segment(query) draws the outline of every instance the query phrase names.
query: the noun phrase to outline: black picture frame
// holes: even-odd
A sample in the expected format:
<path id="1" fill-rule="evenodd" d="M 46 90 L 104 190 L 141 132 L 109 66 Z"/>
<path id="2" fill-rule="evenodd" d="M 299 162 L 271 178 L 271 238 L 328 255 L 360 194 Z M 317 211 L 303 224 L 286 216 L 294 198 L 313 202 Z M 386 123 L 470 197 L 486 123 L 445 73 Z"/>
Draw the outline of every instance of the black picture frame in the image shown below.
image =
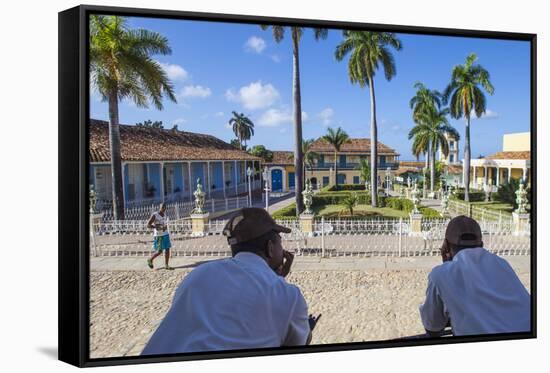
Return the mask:
<path id="1" fill-rule="evenodd" d="M 226 358 L 380 348 L 536 338 L 537 334 L 537 224 L 537 174 L 536 147 L 537 97 L 536 34 L 379 24 L 338 21 L 285 18 L 163 10 L 81 5 L 59 13 L 59 170 L 59 278 L 59 334 L 59 360 L 81 367 Z M 101 14 L 223 22 L 283 25 L 294 25 L 343 29 L 364 29 L 405 33 L 529 41 L 531 46 L 531 104 L 531 164 L 532 176 L 531 243 L 531 331 L 527 333 L 515 333 L 446 338 L 334 344 L 307 346 L 296 348 L 285 348 L 227 351 L 187 354 L 158 355 L 149 357 L 124 357 L 89 359 L 89 225 L 88 176 L 87 125 L 89 118 L 89 88 L 87 44 L 88 40 L 88 15 Z"/>

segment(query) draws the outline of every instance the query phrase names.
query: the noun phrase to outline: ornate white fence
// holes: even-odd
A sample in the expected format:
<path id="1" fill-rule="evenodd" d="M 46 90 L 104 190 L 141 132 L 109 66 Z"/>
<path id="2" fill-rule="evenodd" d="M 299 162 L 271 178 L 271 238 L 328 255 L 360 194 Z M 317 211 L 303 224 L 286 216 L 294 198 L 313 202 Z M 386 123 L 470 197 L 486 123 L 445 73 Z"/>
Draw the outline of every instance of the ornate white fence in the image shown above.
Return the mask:
<path id="1" fill-rule="evenodd" d="M 455 200 L 449 200 L 449 210 L 452 215 L 463 215 L 470 216 L 478 221 L 496 221 L 505 223 L 512 221 L 512 214 L 498 210 L 494 210 Z"/>
<path id="2" fill-rule="evenodd" d="M 248 196 L 220 199 L 210 199 L 205 201 L 205 208 L 212 213 L 247 207 L 249 204 L 249 200 Z M 150 204 L 132 207 L 125 209 L 125 221 L 147 220 L 153 212 L 157 211 L 160 207 L 161 202 L 156 202 Z M 167 200 L 166 204 L 167 208 L 166 213 L 171 220 L 177 220 L 188 216 L 195 206 L 193 202 L 186 201 L 168 202 Z M 111 207 L 102 211 L 102 220 L 105 222 L 110 222 L 115 221 Z"/>
<path id="3" fill-rule="evenodd" d="M 301 228 L 300 221 L 294 219 L 278 220 L 277 223 L 291 228 L 291 233 L 282 234 L 283 246 L 301 256 L 336 257 L 387 257 L 440 256 L 439 249 L 443 239 L 448 219 L 422 219 L 420 234 L 411 231 L 409 219 L 328 219 L 314 219 L 312 233 L 304 233 Z M 103 222 L 96 223 L 91 231 L 90 254 L 97 256 L 146 256 L 152 253 L 152 233 L 146 226 L 146 221 Z M 222 231 L 226 223 L 225 219 L 209 221 L 203 234 L 197 235 L 193 232 L 191 220 L 186 218 L 169 221 L 169 227 L 173 256 L 230 256 L 231 252 Z M 479 222 L 483 232 L 484 246 L 492 252 L 503 255 L 530 255 L 531 242 L 529 237 L 513 235 L 513 224 L 508 221 L 486 221 Z"/>

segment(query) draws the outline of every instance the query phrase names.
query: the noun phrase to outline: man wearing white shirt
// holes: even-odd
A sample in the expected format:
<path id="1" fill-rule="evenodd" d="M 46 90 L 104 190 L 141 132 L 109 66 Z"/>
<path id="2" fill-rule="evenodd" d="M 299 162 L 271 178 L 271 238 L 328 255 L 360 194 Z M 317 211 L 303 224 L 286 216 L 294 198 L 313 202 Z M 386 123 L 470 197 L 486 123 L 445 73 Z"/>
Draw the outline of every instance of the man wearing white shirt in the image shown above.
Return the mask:
<path id="1" fill-rule="evenodd" d="M 233 258 L 214 261 L 199 266 L 186 276 L 177 289 L 170 309 L 142 352 L 142 355 L 261 348 L 304 345 L 310 343 L 312 330 L 316 322 L 315 318 L 308 318 L 307 304 L 299 288 L 286 282 L 284 278 L 290 271 L 294 255 L 282 249 L 280 233 L 289 233 L 290 229 L 277 225 L 265 210 L 257 208 L 245 208 L 229 220 L 224 230 L 232 250 Z"/>
<path id="2" fill-rule="evenodd" d="M 420 308 L 420 314 L 424 327 L 430 336 L 436 336 L 449 324 L 454 336 L 520 332 L 529 332 L 531 328 L 531 315 L 530 296 L 512 268 L 506 260 L 485 250 L 483 246 L 481 229 L 476 221 L 466 216 L 457 216 L 449 222 L 441 250 L 444 263 L 434 268 L 429 275 L 425 302 Z"/>

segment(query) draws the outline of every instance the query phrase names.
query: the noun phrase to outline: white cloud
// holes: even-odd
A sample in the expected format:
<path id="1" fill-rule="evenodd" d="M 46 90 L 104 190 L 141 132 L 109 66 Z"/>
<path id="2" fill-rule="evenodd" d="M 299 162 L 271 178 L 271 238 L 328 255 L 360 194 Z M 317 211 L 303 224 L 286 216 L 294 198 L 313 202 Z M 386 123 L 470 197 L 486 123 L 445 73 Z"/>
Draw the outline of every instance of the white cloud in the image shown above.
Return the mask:
<path id="1" fill-rule="evenodd" d="M 196 98 L 205 98 L 209 97 L 212 93 L 210 88 L 201 86 L 202 85 L 190 85 L 183 87 L 179 95 L 179 97 L 183 98 L 187 98 L 191 97 Z"/>
<path id="2" fill-rule="evenodd" d="M 159 62 L 160 65 L 166 73 L 168 77 L 170 80 L 179 81 L 185 81 L 189 76 L 188 72 L 181 66 L 176 64 L 164 63 Z"/>
<path id="3" fill-rule="evenodd" d="M 264 84 L 260 81 L 253 82 L 246 86 L 241 87 L 236 93 L 233 89 L 228 89 L 225 94 L 225 96 L 228 101 L 241 103 L 244 107 L 251 110 L 267 108 L 275 103 L 280 97 L 279 93 L 273 85 L 269 84 Z"/>
<path id="4" fill-rule="evenodd" d="M 277 63 L 281 62 L 281 58 L 277 55 L 271 55 L 270 57 L 272 60 L 273 61 Z"/>
<path id="5" fill-rule="evenodd" d="M 256 36 L 252 36 L 246 41 L 245 46 L 245 50 L 249 52 L 260 54 L 266 48 L 266 44 L 265 40 L 261 38 Z"/>
<path id="6" fill-rule="evenodd" d="M 214 115 L 214 116 L 219 117 L 220 117 L 224 116 L 224 112 L 220 111 L 218 113 L 217 111 Z"/>
<path id="7" fill-rule="evenodd" d="M 476 115 L 474 110 L 472 110 L 471 114 L 471 118 L 474 119 L 494 119 L 499 117 L 499 114 L 496 112 L 489 109 L 488 109 L 478 118 Z"/>
<path id="8" fill-rule="evenodd" d="M 334 111 L 332 108 L 328 107 L 324 109 L 317 115 L 322 119 L 322 121 L 323 125 L 327 126 L 331 124 L 332 123 L 332 119 L 334 115 Z"/>
<path id="9" fill-rule="evenodd" d="M 293 117 L 292 112 L 286 109 L 281 109 L 271 108 L 264 112 L 257 121 L 259 126 L 272 127 L 276 127 L 283 124 L 293 123 Z M 305 112 L 302 112 L 302 121 L 307 121 L 309 115 Z"/>
<path id="10" fill-rule="evenodd" d="M 178 125 L 183 124 L 187 122 L 184 118 L 178 118 L 172 121 L 173 126 L 174 125 Z"/>

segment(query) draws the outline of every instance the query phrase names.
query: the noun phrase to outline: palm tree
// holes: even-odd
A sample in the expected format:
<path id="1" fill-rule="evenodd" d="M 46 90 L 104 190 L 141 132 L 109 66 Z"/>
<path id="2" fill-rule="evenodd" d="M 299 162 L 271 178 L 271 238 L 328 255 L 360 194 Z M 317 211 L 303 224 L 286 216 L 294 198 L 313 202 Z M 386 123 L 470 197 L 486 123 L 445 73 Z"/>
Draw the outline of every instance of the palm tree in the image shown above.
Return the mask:
<path id="1" fill-rule="evenodd" d="M 410 108 L 413 109 L 413 120 L 417 121 L 416 120 L 419 114 L 427 109 L 432 107 L 441 108 L 441 103 L 443 98 L 441 93 L 436 90 L 431 90 L 426 87 L 422 82 L 416 82 L 413 86 L 416 90 L 415 96 L 412 97 L 409 103 Z"/>
<path id="2" fill-rule="evenodd" d="M 313 165 L 314 161 L 318 159 L 319 158 L 319 154 L 311 150 L 311 148 L 315 140 L 313 139 L 307 139 L 302 141 L 302 148 L 304 168 L 304 181 L 307 177 L 305 176 L 307 168 L 309 168 L 311 172 Z"/>
<path id="3" fill-rule="evenodd" d="M 367 181 L 371 178 L 371 171 L 370 166 L 368 160 L 364 159 L 360 159 L 359 165 L 357 167 L 358 171 L 359 170 L 361 182 L 365 184 L 365 190 L 367 190 L 367 184 L 366 186 Z"/>
<path id="4" fill-rule="evenodd" d="M 444 91 L 443 95 L 444 103 L 450 102 L 449 105 L 451 117 L 457 119 L 465 117 L 466 121 L 465 132 L 464 161 L 464 185 L 465 187 L 464 200 L 469 203 L 470 163 L 471 154 L 470 143 L 470 122 L 472 111 L 478 119 L 486 110 L 486 98 L 481 88 L 491 95 L 494 93 L 494 88 L 490 81 L 489 72 L 479 64 L 474 64 L 478 57 L 473 53 L 467 56 L 466 61 L 464 65 L 457 65 L 453 68 L 451 76 L 451 81 Z"/>
<path id="5" fill-rule="evenodd" d="M 413 121 L 418 124 L 418 118 L 421 112 L 435 108 L 440 109 L 442 100 L 442 94 L 436 90 L 430 90 L 422 82 L 416 82 L 413 86 L 416 90 L 415 96 L 412 97 L 409 103 L 410 108 L 413 109 Z M 423 186 L 423 196 L 426 197 L 426 191 L 427 187 L 425 173 L 431 163 L 430 158 L 430 143 L 427 142 L 412 150 L 418 161 L 420 154 L 424 154 L 425 158 L 425 166 L 423 170 L 424 179 Z"/>
<path id="6" fill-rule="evenodd" d="M 108 102 L 109 118 L 109 135 L 111 159 L 113 210 L 115 219 L 124 219 L 124 207 L 123 194 L 118 102 L 123 99 L 130 99 L 139 107 L 148 107 L 150 101 L 159 110 L 163 110 L 162 99 L 164 95 L 176 103 L 174 89 L 161 65 L 150 56 L 156 54 L 167 55 L 172 53 L 167 39 L 158 33 L 143 29 L 129 29 L 125 17 L 92 15 L 90 19 L 90 75 L 93 86 L 97 89 L 103 100 Z"/>
<path id="7" fill-rule="evenodd" d="M 350 216 L 353 216 L 353 210 L 357 205 L 359 201 L 358 195 L 354 192 L 342 200 L 342 204 L 344 207 L 344 209 L 349 211 Z"/>
<path id="8" fill-rule="evenodd" d="M 349 141 L 349 137 L 347 133 L 340 127 L 335 130 L 329 127 L 326 135 L 322 136 L 322 139 L 333 147 L 334 151 L 334 163 L 335 181 L 335 185 L 336 191 L 338 188 L 338 180 L 337 175 L 338 177 L 337 160 L 338 152 L 340 152 L 342 146 Z"/>
<path id="9" fill-rule="evenodd" d="M 293 49 L 293 110 L 294 128 L 295 136 L 294 159 L 296 180 L 295 185 L 296 189 L 295 198 L 297 215 L 303 211 L 303 201 L 301 195 L 304 186 L 303 181 L 303 165 L 302 142 L 302 120 L 301 97 L 299 62 L 299 45 L 301 37 L 303 33 L 303 28 L 299 27 L 290 27 Z M 286 27 L 273 25 L 261 25 L 262 30 L 266 30 L 271 27 L 274 39 L 278 43 L 283 40 Z M 316 40 L 322 39 L 326 39 L 329 30 L 322 28 L 313 28 L 314 34 Z"/>
<path id="10" fill-rule="evenodd" d="M 371 170 L 374 170 L 371 174 L 371 206 L 377 207 L 377 137 L 376 106 L 374 80 L 375 75 L 380 63 L 384 70 L 386 80 L 391 80 L 396 74 L 396 68 L 394 58 L 389 48 L 399 50 L 403 47 L 401 43 L 394 33 L 382 32 L 358 31 L 343 31 L 344 39 L 337 47 L 335 53 L 335 57 L 340 62 L 346 55 L 350 54 L 348 66 L 348 75 L 352 84 L 358 83 L 361 88 L 368 86 L 370 90 L 371 112 Z"/>
<path id="11" fill-rule="evenodd" d="M 435 153 L 436 149 L 440 148 L 443 154 L 447 156 L 449 152 L 449 147 L 446 134 L 450 134 L 459 138 L 458 130 L 451 126 L 447 118 L 449 113 L 449 109 L 438 110 L 437 107 L 426 107 L 425 110 L 419 113 L 417 118 L 418 124 L 410 130 L 408 137 L 410 140 L 414 138 L 412 151 L 416 154 L 421 150 L 431 149 L 430 160 L 430 190 L 433 192 L 435 183 Z M 425 179 L 424 184 L 427 183 Z"/>
<path id="12" fill-rule="evenodd" d="M 243 150 L 243 140 L 246 144 L 246 140 L 249 140 L 254 134 L 254 123 L 246 116 L 243 113 L 239 114 L 232 110 L 233 117 L 228 122 L 232 127 L 232 129 L 239 142 L 240 149 Z"/>

